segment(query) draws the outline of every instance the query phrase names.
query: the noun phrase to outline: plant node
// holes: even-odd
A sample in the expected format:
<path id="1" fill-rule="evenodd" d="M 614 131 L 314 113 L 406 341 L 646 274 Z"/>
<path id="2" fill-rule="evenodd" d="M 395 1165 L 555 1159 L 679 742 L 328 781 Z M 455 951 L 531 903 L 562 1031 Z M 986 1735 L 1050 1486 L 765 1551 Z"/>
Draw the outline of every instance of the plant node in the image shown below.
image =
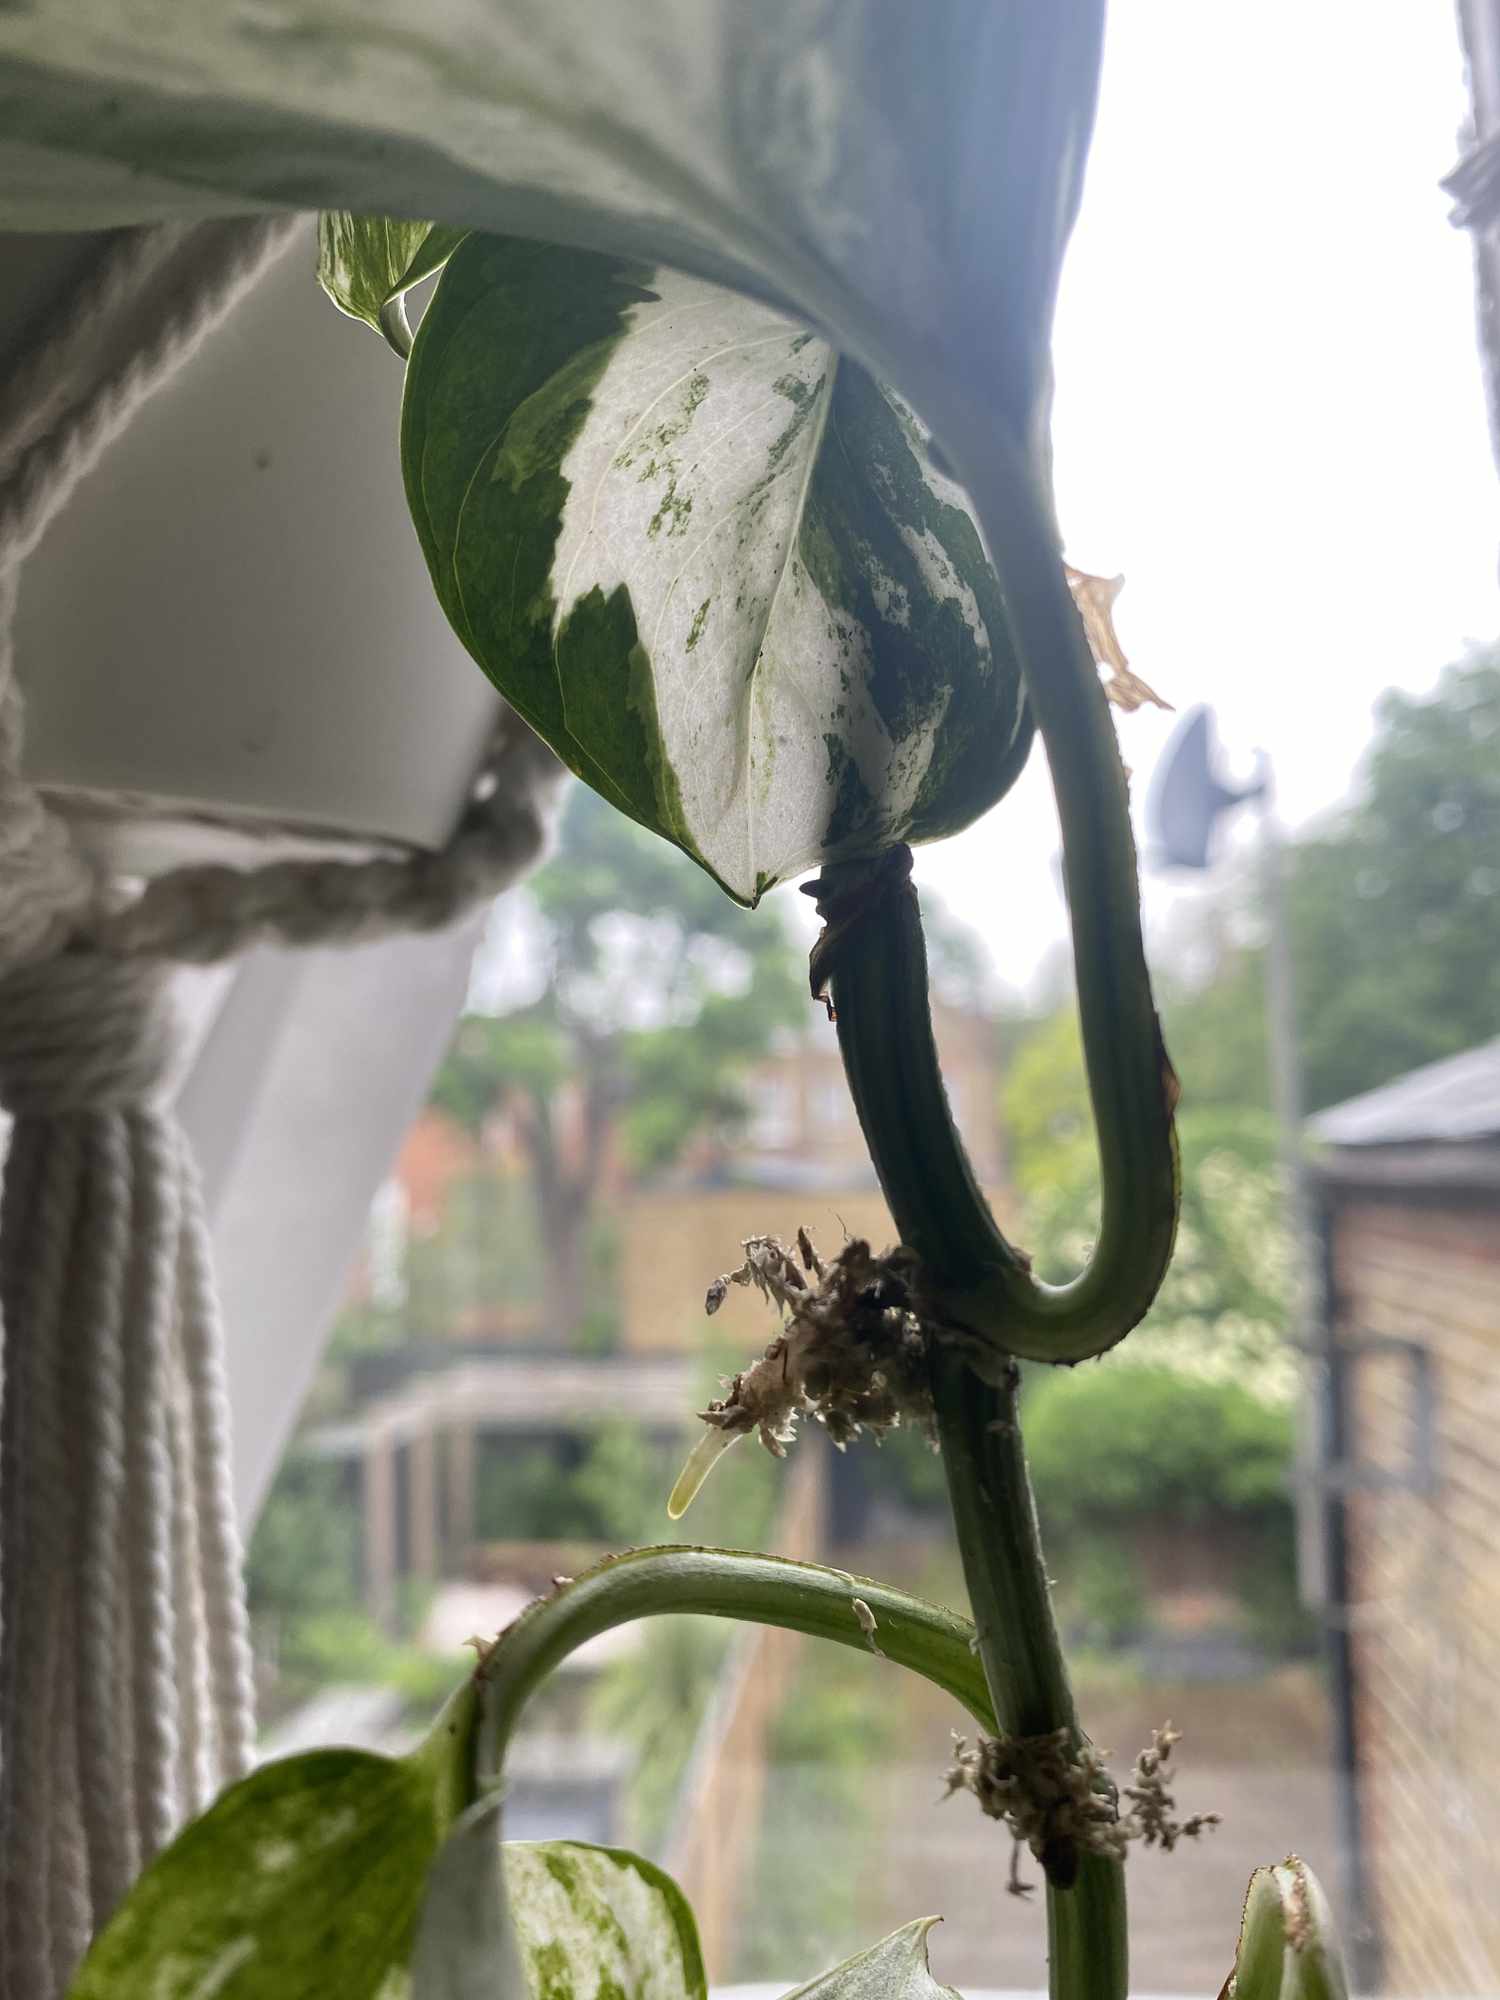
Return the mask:
<path id="1" fill-rule="evenodd" d="M 1122 1860 L 1132 1839 L 1171 1852 L 1181 1839 L 1195 1837 L 1221 1821 L 1211 1811 L 1180 1819 L 1171 1787 L 1170 1755 L 1181 1735 L 1167 1723 L 1154 1732 L 1152 1743 L 1137 1758 L 1130 1783 L 1121 1792 L 1107 1774 L 1103 1754 L 1087 1743 L 1075 1744 L 1068 1728 L 1032 1737 L 978 1736 L 972 1749 L 964 1737 L 954 1737 L 954 1759 L 945 1775 L 948 1797 L 960 1789 L 973 1793 L 985 1814 L 1005 1823 L 1017 1844 L 1008 1885 L 1012 1894 L 1028 1893 L 1017 1872 L 1020 1846 L 1027 1846 L 1056 1885 L 1066 1887 L 1074 1879 L 1079 1851 Z M 1119 1807 L 1122 1796 L 1131 1803 L 1125 1812 Z"/>
<path id="2" fill-rule="evenodd" d="M 1098 1751 L 1086 1743 L 1076 1745 L 1066 1727 L 1034 1737 L 978 1736 L 972 1749 L 964 1737 L 954 1737 L 954 1759 L 946 1773 L 947 1797 L 960 1789 L 973 1793 L 985 1815 L 1005 1822 L 1017 1844 L 1027 1846 L 1057 1885 L 1066 1888 L 1076 1876 L 1079 1850 L 1121 1859 L 1129 1836 L 1119 1815 L 1117 1792 Z M 1014 1893 L 1025 1894 L 1013 1856 L 1010 1886 Z"/>
<path id="3" fill-rule="evenodd" d="M 801 1415 L 815 1417 L 841 1449 L 865 1430 L 879 1437 L 903 1422 L 933 1434 L 926 1333 L 911 1301 L 916 1258 L 901 1247 L 877 1257 L 864 1241 L 853 1240 L 825 1264 L 805 1229 L 798 1231 L 796 1253 L 772 1236 L 747 1239 L 743 1265 L 717 1278 L 707 1294 L 706 1311 L 717 1312 L 731 1285 L 753 1286 L 785 1315 L 784 1327 L 758 1360 L 727 1383 L 725 1396 L 700 1413 L 704 1422 L 729 1436 L 755 1431 L 772 1455 L 783 1456 Z"/>

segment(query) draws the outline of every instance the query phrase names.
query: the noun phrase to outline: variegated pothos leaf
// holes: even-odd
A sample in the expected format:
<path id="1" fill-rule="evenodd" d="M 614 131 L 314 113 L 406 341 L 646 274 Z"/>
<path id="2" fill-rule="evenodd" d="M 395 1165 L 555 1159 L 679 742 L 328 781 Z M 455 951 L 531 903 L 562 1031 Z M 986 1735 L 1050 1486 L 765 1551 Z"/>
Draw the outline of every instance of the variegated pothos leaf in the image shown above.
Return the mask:
<path id="1" fill-rule="evenodd" d="M 301 2000 L 388 2000 L 403 1989 L 427 1872 L 452 1814 L 445 1792 L 419 1760 L 395 1760 L 354 1750 L 328 1749 L 267 1765 L 228 1791 L 152 1864 L 99 1935 L 68 1994 L 74 2000 Z"/>
<path id="2" fill-rule="evenodd" d="M 405 221 L 394 217 L 353 215 L 340 211 L 325 211 L 318 219 L 318 277 L 326 293 L 343 312 L 388 335 L 386 313 L 407 291 L 440 269 L 468 232 L 423 221 Z"/>
<path id="3" fill-rule="evenodd" d="M 855 1955 L 794 1991 L 786 2000 L 959 2000 L 954 1990 L 934 1980 L 928 1965 L 927 1937 L 938 1919 L 930 1917 L 912 1921 L 864 1952 Z"/>
<path id="4" fill-rule="evenodd" d="M 504 694 L 573 769 L 622 809 L 678 843 L 745 904 L 776 882 L 826 861 L 954 832 L 999 798 L 1023 763 L 1031 730 L 996 581 L 962 491 L 934 465 L 926 431 L 902 400 L 806 330 L 755 301 L 661 268 L 519 240 L 472 237 L 451 259 L 420 329 L 408 373 L 402 454 L 412 514 L 441 599 L 459 635 Z"/>
<path id="5" fill-rule="evenodd" d="M 694 1917 L 676 1884 L 656 1866 L 625 1850 L 572 1842 L 500 1843 L 502 1800 L 496 1793 L 472 1807 L 455 1825 L 430 1871 L 412 1963 L 411 2000 L 488 2000 L 529 1987 L 534 2000 L 703 2000 L 706 1986 Z"/>
<path id="6" fill-rule="evenodd" d="M 627 1850 L 571 1842 L 506 1843 L 503 1850 L 505 1881 L 523 1962 L 534 2000 L 677 2000 L 705 2000 L 706 1982 L 695 1922 L 680 1889 L 660 1868 Z"/>
<path id="7" fill-rule="evenodd" d="M 190 0 L 30 0 L 0 9 L 0 221 L 6 228 L 73 229 L 285 207 L 424 217 L 664 262 L 769 299 L 813 320 L 946 427 L 985 425 L 1000 405 L 1028 423 L 1044 397 L 1051 309 L 1061 255 L 1080 192 L 1102 39 L 1103 0 L 943 0 L 942 7 L 871 6 L 867 0 L 451 0 L 249 0 L 231 7 Z"/>

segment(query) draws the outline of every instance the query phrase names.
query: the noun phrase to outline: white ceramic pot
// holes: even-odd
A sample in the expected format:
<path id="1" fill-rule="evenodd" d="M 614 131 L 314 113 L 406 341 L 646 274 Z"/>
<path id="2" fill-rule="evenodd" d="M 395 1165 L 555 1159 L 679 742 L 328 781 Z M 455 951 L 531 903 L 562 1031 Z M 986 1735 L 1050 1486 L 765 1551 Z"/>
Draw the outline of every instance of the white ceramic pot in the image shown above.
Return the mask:
<path id="1" fill-rule="evenodd" d="M 451 634 L 436 604 L 405 506 L 397 447 L 402 366 L 373 332 L 337 313 L 316 285 L 311 221 L 221 328 L 138 418 L 76 495 L 23 570 L 17 653 L 28 704 L 25 757 L 30 775 L 97 825 L 100 813 L 121 864 L 152 868 L 264 842 L 267 832 L 350 842 L 440 846 L 455 820 L 498 709 L 498 698 Z M 78 262 L 78 239 L 0 241 L 0 348 L 64 265 Z"/>

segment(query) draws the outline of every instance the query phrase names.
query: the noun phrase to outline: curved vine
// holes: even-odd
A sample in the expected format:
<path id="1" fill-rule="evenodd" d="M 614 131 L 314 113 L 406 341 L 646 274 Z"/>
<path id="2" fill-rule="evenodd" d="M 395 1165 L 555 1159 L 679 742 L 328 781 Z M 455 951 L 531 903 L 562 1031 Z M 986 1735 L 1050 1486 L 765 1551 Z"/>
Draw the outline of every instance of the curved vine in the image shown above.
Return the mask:
<path id="1" fill-rule="evenodd" d="M 481 1786 L 498 1781 L 510 1739 L 529 1697 L 565 1656 L 608 1629 L 640 1618 L 675 1613 L 695 1613 L 789 1628 L 881 1657 L 918 1673 L 951 1695 L 988 1731 L 996 1726 L 983 1667 L 974 1649 L 974 1628 L 966 1618 L 897 1589 L 817 1565 L 738 1551 L 686 1546 L 644 1549 L 606 1558 L 531 1606 L 497 1639 L 480 1663 L 481 1719 L 476 1750 L 476 1773 Z"/>

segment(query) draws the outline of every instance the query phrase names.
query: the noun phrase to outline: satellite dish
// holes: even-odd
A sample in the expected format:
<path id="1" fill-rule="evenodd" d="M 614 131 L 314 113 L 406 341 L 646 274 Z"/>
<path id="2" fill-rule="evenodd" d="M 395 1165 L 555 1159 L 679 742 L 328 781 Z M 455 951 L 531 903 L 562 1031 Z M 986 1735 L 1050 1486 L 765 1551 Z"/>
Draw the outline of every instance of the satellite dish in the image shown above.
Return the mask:
<path id="1" fill-rule="evenodd" d="M 1242 788 L 1226 785 L 1215 774 L 1214 712 L 1202 704 L 1185 713 L 1159 759 L 1147 800 L 1147 824 L 1151 845 L 1149 858 L 1154 866 L 1202 870 L 1209 866 L 1209 853 L 1218 819 L 1232 807 L 1264 793 L 1267 781 L 1263 775 Z"/>

